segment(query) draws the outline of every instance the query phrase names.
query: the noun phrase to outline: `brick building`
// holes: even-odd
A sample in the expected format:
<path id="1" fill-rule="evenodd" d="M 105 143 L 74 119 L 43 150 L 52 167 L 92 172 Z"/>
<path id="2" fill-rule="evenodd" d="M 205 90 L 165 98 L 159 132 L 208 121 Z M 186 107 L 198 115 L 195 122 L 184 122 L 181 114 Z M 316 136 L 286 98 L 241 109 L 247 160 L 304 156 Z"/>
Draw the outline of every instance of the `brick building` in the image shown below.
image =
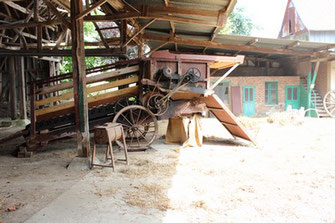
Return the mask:
<path id="1" fill-rule="evenodd" d="M 300 108 L 300 77 L 294 73 L 290 73 L 289 68 L 275 62 L 257 63 L 253 63 L 247 59 L 244 65 L 240 66 L 215 89 L 216 93 L 221 97 L 226 104 L 236 115 L 253 116 L 262 116 L 267 115 L 273 112 L 284 111 L 287 107 L 289 105 L 296 109 Z M 224 71 L 219 72 L 212 78 L 213 82 L 219 78 Z M 265 68 L 261 66 L 265 64 Z"/>

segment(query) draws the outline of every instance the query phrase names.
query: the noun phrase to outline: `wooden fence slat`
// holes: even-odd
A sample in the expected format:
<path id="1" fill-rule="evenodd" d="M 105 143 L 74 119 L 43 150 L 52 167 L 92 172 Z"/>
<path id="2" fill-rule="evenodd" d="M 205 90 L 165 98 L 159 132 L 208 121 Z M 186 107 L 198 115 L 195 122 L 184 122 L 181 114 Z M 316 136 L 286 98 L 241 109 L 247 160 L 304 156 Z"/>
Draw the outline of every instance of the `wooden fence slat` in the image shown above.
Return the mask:
<path id="1" fill-rule="evenodd" d="M 134 73 L 138 71 L 139 70 L 139 66 L 137 65 L 133 66 L 132 66 L 121 69 L 114 71 L 108 72 L 93 76 L 87 77 L 86 82 L 87 84 L 102 81 L 111 78 L 120 76 L 125 74 Z M 41 88 L 36 90 L 37 95 L 41 95 L 71 88 L 73 88 L 73 81 L 69 82 L 62 83 L 58 85 L 47 87 Z"/>
<path id="2" fill-rule="evenodd" d="M 120 96 L 134 92 L 137 92 L 138 88 L 138 86 L 134 86 L 134 87 L 127 88 L 111 92 L 106 93 L 101 95 L 93 96 L 88 98 L 88 103 L 93 102 L 97 103 L 97 101 L 102 100 L 113 97 Z M 55 106 L 42 109 L 36 110 L 36 116 L 38 116 L 53 112 L 55 112 L 74 107 L 74 101 L 70 101 L 72 102 L 69 102 L 61 104 Z"/>
<path id="3" fill-rule="evenodd" d="M 124 85 L 138 82 L 138 76 L 133 77 L 115 81 L 97 86 L 87 88 L 87 93 L 91 93 L 99 91 L 106 90 L 111 88 L 120 86 Z M 36 106 L 40 106 L 54 102 L 62 100 L 69 99 L 73 98 L 73 92 L 68 92 L 70 93 L 61 94 L 63 95 L 51 97 L 37 101 L 35 103 Z"/>

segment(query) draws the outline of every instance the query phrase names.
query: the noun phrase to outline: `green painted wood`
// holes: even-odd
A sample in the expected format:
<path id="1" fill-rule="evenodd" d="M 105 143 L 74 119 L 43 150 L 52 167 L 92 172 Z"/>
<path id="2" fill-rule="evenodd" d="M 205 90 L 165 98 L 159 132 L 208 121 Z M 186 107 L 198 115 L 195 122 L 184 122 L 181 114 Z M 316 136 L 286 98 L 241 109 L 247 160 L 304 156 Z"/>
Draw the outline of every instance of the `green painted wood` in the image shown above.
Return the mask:
<path id="1" fill-rule="evenodd" d="M 254 116 L 255 114 L 255 87 L 253 86 L 243 86 L 243 115 L 246 116 Z"/>
<path id="2" fill-rule="evenodd" d="M 289 85 L 285 86 L 285 111 L 289 105 L 294 109 L 299 109 L 300 107 L 300 86 L 298 85 Z"/>

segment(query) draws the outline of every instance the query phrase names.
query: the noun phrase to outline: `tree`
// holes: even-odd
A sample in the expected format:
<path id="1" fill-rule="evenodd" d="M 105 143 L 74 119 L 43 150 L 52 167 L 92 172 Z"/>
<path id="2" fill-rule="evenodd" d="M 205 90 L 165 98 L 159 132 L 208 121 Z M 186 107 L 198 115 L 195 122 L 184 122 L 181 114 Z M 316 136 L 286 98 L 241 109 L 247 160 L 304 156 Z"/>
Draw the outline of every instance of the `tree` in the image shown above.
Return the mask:
<path id="1" fill-rule="evenodd" d="M 220 34 L 232 34 L 236 35 L 249 36 L 253 30 L 253 29 L 257 28 L 253 23 L 250 17 L 245 13 L 244 8 L 235 8 L 233 12 L 231 13 L 229 17 L 226 25 L 220 32 Z"/>

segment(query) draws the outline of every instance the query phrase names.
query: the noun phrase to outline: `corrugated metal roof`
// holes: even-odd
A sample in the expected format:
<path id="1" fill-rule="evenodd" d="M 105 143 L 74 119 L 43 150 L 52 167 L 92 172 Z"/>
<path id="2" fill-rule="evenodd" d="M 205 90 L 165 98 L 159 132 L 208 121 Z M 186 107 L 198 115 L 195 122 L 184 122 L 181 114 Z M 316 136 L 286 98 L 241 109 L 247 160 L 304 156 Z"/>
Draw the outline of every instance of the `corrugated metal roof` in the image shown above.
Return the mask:
<path id="1" fill-rule="evenodd" d="M 206 35 L 210 36 L 215 29 L 218 22 L 218 17 L 211 17 L 191 15 L 185 15 L 170 13 L 163 13 L 164 15 L 169 16 L 186 19 L 192 19 L 204 21 L 206 24 L 205 25 L 193 23 L 179 22 L 174 21 L 173 24 L 175 28 L 175 34 L 200 35 Z M 220 10 L 223 11 L 228 9 L 227 13 L 227 17 L 231 12 L 234 7 L 228 8 L 229 5 L 235 6 L 236 0 L 170 0 L 167 5 L 181 9 L 188 9 L 209 10 L 218 13 Z M 168 33 L 170 33 L 171 29 L 171 23 L 167 21 L 158 20 L 146 28 L 146 30 L 157 31 Z M 135 6 L 143 5 L 154 6 L 165 6 L 164 1 L 162 0 L 144 0 L 140 1 L 136 0 L 127 0 L 128 3 Z M 146 24 L 151 20 L 147 19 L 136 19 L 138 23 L 142 26 Z M 150 15 L 150 9 L 149 12 Z"/>
<path id="2" fill-rule="evenodd" d="M 321 31 L 326 31 L 335 30 L 335 1 L 333 0 L 293 0 L 293 3 L 298 13 L 304 24 L 308 30 Z"/>
<path id="3" fill-rule="evenodd" d="M 304 53 L 305 56 L 312 55 L 316 52 L 320 52 L 322 50 L 327 51 L 330 46 L 334 45 L 330 43 L 317 42 L 301 41 L 300 40 L 297 44 L 297 40 L 279 39 L 265 38 L 245 36 L 229 35 L 223 35 L 219 34 L 213 42 L 216 43 L 227 45 L 227 47 L 207 47 L 205 52 L 209 54 L 232 55 L 236 54 L 247 55 L 266 55 L 272 57 L 280 57 L 296 53 Z M 177 45 L 179 51 L 184 51 L 196 53 L 202 53 L 206 47 L 202 46 L 197 46 L 193 44 L 187 44 L 183 43 Z M 191 40 L 205 41 L 209 41 L 209 36 L 203 36 L 176 35 L 177 38 L 181 38 Z M 172 51 L 176 50 L 174 43 L 169 43 L 160 49 L 167 49 Z M 155 48 L 162 43 L 158 41 L 149 41 L 150 48 Z M 159 35 L 167 37 L 170 36 L 166 33 L 148 32 L 147 33 L 155 35 L 159 34 Z M 240 46 L 251 46 L 246 50 L 240 50 L 236 49 Z M 270 53 L 266 50 L 279 50 L 278 52 L 274 51 Z M 289 52 L 284 51 L 284 53 L 280 51 L 281 49 L 285 50 L 289 50 Z M 261 52 L 264 48 L 265 52 Z"/>

